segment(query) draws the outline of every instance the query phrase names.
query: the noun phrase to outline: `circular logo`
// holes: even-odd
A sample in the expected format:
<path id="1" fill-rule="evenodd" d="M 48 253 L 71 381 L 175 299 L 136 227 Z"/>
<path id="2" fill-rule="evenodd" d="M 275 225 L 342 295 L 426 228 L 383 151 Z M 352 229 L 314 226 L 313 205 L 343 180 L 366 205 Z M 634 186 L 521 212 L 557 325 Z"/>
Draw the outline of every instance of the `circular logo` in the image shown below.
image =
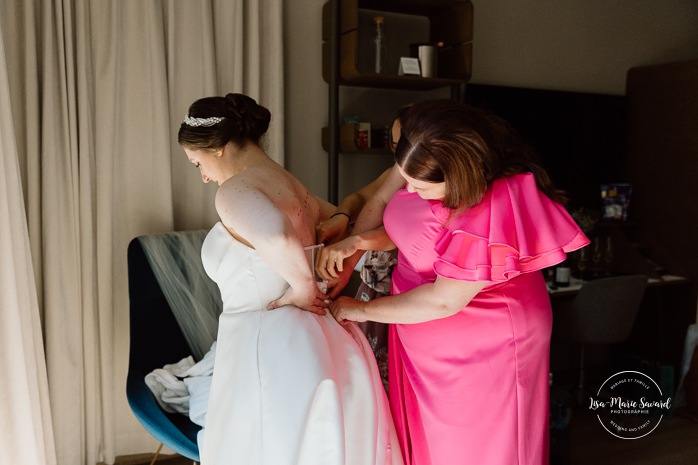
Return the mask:
<path id="1" fill-rule="evenodd" d="M 611 434 L 622 439 L 638 439 L 651 433 L 659 424 L 664 415 L 668 414 L 671 409 L 671 398 L 663 396 L 662 391 L 652 378 L 640 372 L 634 371 L 622 371 L 611 376 L 603 383 L 595 396 L 590 397 L 589 409 L 595 411 L 602 426 Z"/>

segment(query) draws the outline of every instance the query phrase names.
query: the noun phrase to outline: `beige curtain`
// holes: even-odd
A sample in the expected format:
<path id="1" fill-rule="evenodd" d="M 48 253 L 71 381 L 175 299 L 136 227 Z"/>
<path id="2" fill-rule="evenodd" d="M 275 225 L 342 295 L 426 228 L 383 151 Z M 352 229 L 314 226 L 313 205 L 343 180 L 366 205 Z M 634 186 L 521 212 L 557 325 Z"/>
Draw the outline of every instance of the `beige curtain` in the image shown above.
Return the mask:
<path id="1" fill-rule="evenodd" d="M 52 465 L 56 463 L 44 352 L 26 219 L 11 109 L 5 102 L 10 102 L 9 86 L 2 34 L 0 34 L 0 103 L 0 163 L 0 368 L 4 374 L 0 378 L 0 390 L 3 394 L 3 401 L 0 410 L 0 464 L 22 463 L 29 465 Z"/>
<path id="2" fill-rule="evenodd" d="M 214 187 L 202 184 L 176 143 L 176 132 L 189 104 L 197 98 L 234 91 L 249 94 L 273 111 L 268 148 L 275 160 L 283 162 L 282 0 L 34 0 L 0 0 L 0 26 L 7 58 L 2 70 L 8 74 L 10 107 L 4 93 L 0 118 L 4 165 L 14 166 L 14 172 L 3 171 L 9 192 L 24 203 L 8 203 L 13 234 L 2 241 L 13 246 L 13 262 L 2 261 L 3 272 L 25 277 L 24 288 L 30 297 L 20 295 L 3 307 L 3 317 L 24 317 L 28 348 L 22 364 L 35 375 L 33 398 L 17 405 L 18 411 L 0 417 L 0 431 L 15 428 L 22 417 L 34 418 L 32 442 L 25 447 L 45 450 L 48 458 L 34 463 L 51 463 L 55 440 L 55 456 L 59 465 L 113 463 L 114 456 L 153 451 L 157 446 L 132 416 L 124 394 L 128 357 L 128 309 L 126 249 L 130 239 L 143 233 L 209 227 L 216 219 L 213 203 Z M 6 152 L 6 132 L 14 128 L 16 151 Z M 39 311 L 43 328 L 47 376 L 41 376 L 44 361 L 41 347 Z M 20 227 L 26 221 L 31 252 L 17 253 L 28 240 Z M 14 447 L 7 435 L 1 435 L 0 450 Z M 3 337 L 0 347 L 6 353 L 11 342 Z M 46 384 L 50 401 L 50 412 L 45 401 Z M 23 460 L 8 463 L 31 463 Z"/>

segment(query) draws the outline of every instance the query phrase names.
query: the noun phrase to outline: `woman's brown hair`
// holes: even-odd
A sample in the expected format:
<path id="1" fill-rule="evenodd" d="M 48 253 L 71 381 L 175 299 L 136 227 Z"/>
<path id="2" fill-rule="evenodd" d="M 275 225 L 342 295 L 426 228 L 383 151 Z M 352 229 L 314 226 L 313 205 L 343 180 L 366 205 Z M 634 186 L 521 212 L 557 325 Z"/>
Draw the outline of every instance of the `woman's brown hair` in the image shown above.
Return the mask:
<path id="1" fill-rule="evenodd" d="M 481 201 L 489 184 L 499 178 L 527 172 L 533 173 L 539 188 L 552 200 L 565 203 L 564 193 L 554 187 L 548 175 L 540 164 L 534 151 L 522 141 L 518 134 L 505 120 L 477 108 L 451 100 L 434 100 L 416 103 L 407 109 L 401 118 L 402 134 L 396 148 L 395 161 L 409 177 L 423 181 L 436 183 L 445 182 L 446 193 L 442 206 L 459 212 L 475 205 Z"/>

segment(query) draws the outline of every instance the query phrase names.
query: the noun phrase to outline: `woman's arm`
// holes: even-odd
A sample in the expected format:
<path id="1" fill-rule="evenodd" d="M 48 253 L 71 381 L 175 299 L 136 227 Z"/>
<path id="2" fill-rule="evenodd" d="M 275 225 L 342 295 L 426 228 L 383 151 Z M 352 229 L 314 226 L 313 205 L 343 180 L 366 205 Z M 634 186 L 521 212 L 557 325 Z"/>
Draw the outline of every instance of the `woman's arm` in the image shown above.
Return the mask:
<path id="1" fill-rule="evenodd" d="M 343 240 L 329 247 L 325 247 L 319 251 L 315 264 L 317 273 L 322 279 L 331 280 L 338 277 L 344 270 L 344 258 L 368 250 L 393 250 L 395 245 L 387 234 L 383 226 L 374 230 L 350 236 Z"/>
<path id="2" fill-rule="evenodd" d="M 462 281 L 445 278 L 439 276 L 434 283 L 424 284 L 402 294 L 384 297 L 367 302 L 360 301 L 346 297 L 341 297 L 331 304 L 330 310 L 338 322 L 351 321 L 362 322 L 367 320 L 385 323 L 399 323 L 403 324 L 418 323 L 449 317 L 457 313 L 471 301 L 473 297 L 485 287 L 488 282 L 472 282 Z"/>
<path id="3" fill-rule="evenodd" d="M 352 234 L 356 234 L 376 229 L 383 225 L 383 215 L 385 208 L 392 197 L 397 191 L 405 185 L 405 181 L 400 174 L 397 168 L 397 165 L 393 165 L 390 169 L 383 173 L 384 179 L 380 185 L 365 203 L 358 216 L 352 230 Z"/>
<path id="4" fill-rule="evenodd" d="M 396 192 L 405 185 L 405 181 L 397 169 L 397 164 L 384 173 L 385 178 L 374 194 L 366 203 L 358 216 L 351 233 L 353 235 L 369 232 L 381 227 L 383 223 L 383 213 L 389 201 Z M 360 248 L 354 254 L 343 256 L 343 264 L 341 272 L 336 268 L 337 258 L 331 262 L 326 260 L 324 270 L 319 264 L 316 260 L 316 272 L 321 276 L 338 276 L 331 284 L 330 298 L 336 298 L 346 285 L 354 268 L 364 253 Z M 346 244 L 337 243 L 326 247 L 318 257 L 335 252 L 339 254 Z M 367 248 L 366 250 L 390 250 L 388 249 L 375 249 Z M 340 250 L 332 251 L 333 246 Z"/>
<path id="5" fill-rule="evenodd" d="M 323 301 L 328 297 L 319 291 L 302 244 L 289 218 L 262 192 L 242 180 L 222 185 L 216 196 L 216 208 L 223 223 L 234 235 L 238 235 L 254 247 L 265 262 L 288 282 L 290 287 L 286 294 L 269 304 L 269 309 L 276 308 L 285 305 L 294 305 L 300 308 L 320 314 L 325 314 Z"/>
<path id="6" fill-rule="evenodd" d="M 314 196 L 318 203 L 319 207 L 319 221 L 322 222 L 327 220 L 337 211 L 337 207 L 333 204 L 317 196 Z M 322 242 L 318 240 L 318 243 Z"/>
<path id="7" fill-rule="evenodd" d="M 318 243 L 332 244 L 345 237 L 350 225 L 356 220 L 361 210 L 374 195 L 387 178 L 391 169 L 389 168 L 373 181 L 356 192 L 349 195 L 342 200 L 335 210 L 325 217 L 320 216 L 322 220 L 318 225 L 316 229 Z"/>

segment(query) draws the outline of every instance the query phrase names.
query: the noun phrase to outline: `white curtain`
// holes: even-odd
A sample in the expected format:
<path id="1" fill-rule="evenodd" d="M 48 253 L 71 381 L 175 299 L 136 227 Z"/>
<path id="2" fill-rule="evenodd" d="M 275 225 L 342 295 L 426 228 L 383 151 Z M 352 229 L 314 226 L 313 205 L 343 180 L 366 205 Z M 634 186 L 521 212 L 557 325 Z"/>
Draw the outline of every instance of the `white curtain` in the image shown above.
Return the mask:
<path id="1" fill-rule="evenodd" d="M 210 227 L 216 219 L 213 203 L 214 186 L 203 185 L 176 142 L 176 132 L 190 102 L 201 97 L 239 91 L 255 98 L 273 112 L 267 150 L 278 161 L 283 162 L 282 0 L 0 0 L 0 30 L 7 59 L 0 63 L 0 75 L 7 72 L 9 97 L 3 92 L 0 122 L 3 152 L 3 193 L 7 185 L 9 217 L 2 209 L 3 271 L 23 280 L 11 302 L 3 301 L 2 316 L 23 322 L 25 360 L 12 358 L 33 374 L 31 395 L 9 415 L 0 415 L 0 432 L 15 428 L 25 416 L 35 435 L 22 440 L 23 449 L 39 448 L 47 458 L 32 462 L 21 460 L 7 463 L 51 464 L 54 450 L 58 465 L 112 463 L 115 456 L 154 451 L 156 445 L 131 414 L 125 396 L 128 349 L 128 309 L 126 249 L 131 238 L 145 233 Z M 0 435 L 0 452 L 17 447 L 9 435 Z M 0 351 L 14 354 L 16 342 L 2 337 Z M 5 376 L 3 383 L 12 383 L 12 392 L 21 390 L 21 381 Z M 6 247 L 11 246 L 12 260 L 5 260 Z M 12 136 L 17 150 L 6 149 Z"/>

